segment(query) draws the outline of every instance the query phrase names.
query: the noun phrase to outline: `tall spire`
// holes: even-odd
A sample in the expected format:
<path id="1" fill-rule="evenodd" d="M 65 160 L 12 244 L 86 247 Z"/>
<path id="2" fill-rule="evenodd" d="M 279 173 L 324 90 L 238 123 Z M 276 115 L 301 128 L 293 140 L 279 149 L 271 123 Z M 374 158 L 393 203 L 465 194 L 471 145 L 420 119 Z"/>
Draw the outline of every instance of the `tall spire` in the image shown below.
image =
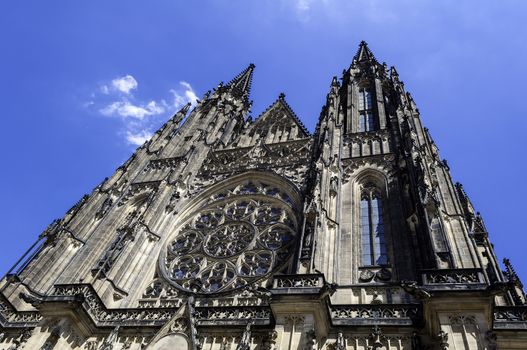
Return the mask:
<path id="1" fill-rule="evenodd" d="M 360 45 L 359 43 L 359 48 L 353 60 L 355 62 L 361 62 L 372 61 L 377 62 L 373 54 L 365 41 L 361 41 Z"/>
<path id="2" fill-rule="evenodd" d="M 248 67 L 229 82 L 227 86 L 231 88 L 233 94 L 239 97 L 242 97 L 248 100 L 248 98 L 250 91 L 252 79 L 253 72 L 255 67 L 255 65 L 251 63 Z"/>

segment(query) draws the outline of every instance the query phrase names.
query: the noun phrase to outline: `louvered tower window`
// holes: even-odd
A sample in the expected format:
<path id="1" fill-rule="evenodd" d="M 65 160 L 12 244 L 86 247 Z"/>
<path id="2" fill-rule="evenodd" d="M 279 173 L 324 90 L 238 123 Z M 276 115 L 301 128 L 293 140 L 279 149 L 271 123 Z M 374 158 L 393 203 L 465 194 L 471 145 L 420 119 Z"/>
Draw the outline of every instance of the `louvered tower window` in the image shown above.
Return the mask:
<path id="1" fill-rule="evenodd" d="M 362 88 L 359 91 L 359 101 L 358 106 L 359 118 L 359 122 L 358 131 L 361 132 L 370 131 L 374 130 L 374 121 L 372 109 L 372 95 L 370 91 L 366 89 Z"/>
<path id="2" fill-rule="evenodd" d="M 360 210 L 361 220 L 360 224 L 361 228 L 362 256 L 362 266 L 384 265 L 388 263 L 388 259 L 386 249 L 383 216 L 383 210 L 382 199 L 378 190 L 373 184 L 369 184 L 364 187 L 361 195 Z"/>

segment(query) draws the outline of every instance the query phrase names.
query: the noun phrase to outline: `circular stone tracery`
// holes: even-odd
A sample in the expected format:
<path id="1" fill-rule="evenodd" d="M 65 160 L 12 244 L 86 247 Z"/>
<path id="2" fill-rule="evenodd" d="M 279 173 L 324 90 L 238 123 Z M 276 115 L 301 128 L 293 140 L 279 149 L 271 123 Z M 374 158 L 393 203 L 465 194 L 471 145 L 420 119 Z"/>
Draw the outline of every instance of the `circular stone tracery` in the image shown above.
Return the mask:
<path id="1" fill-rule="evenodd" d="M 232 256 L 237 254 L 246 249 L 253 239 L 255 235 L 254 229 L 248 224 L 240 222 L 231 222 L 221 226 L 210 234 L 205 244 L 204 248 L 205 252 L 214 257 L 218 257 L 219 258 Z"/>
<path id="2" fill-rule="evenodd" d="M 181 224 L 174 237 L 168 241 L 166 248 L 160 258 L 161 272 L 168 281 L 176 287 L 186 291 L 207 294 L 227 291 L 239 288 L 268 276 L 290 260 L 296 235 L 297 223 L 292 201 L 289 195 L 274 186 L 270 186 L 258 181 L 251 181 L 211 197 L 214 199 Z"/>

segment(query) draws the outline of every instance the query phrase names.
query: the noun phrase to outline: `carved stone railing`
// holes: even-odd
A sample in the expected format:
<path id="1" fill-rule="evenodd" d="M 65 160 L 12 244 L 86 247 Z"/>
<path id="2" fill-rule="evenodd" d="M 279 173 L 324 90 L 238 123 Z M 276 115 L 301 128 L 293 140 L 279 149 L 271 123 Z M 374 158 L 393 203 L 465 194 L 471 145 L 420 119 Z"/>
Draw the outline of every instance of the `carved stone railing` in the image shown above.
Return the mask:
<path id="1" fill-rule="evenodd" d="M 495 306 L 493 312 L 493 329 L 518 329 L 527 330 L 527 305 L 520 306 Z"/>
<path id="2" fill-rule="evenodd" d="M 5 297 L 2 294 L 0 297 L 0 326 L 5 328 L 12 327 L 33 327 L 38 324 L 42 317 L 37 311 L 17 311 Z"/>
<path id="3" fill-rule="evenodd" d="M 104 305 L 93 289 L 90 285 L 57 285 L 52 296 L 47 298 L 51 301 L 59 302 L 64 301 L 76 301 L 80 302 L 83 309 L 92 319 L 97 326 L 114 326 L 118 325 L 131 327 L 154 326 L 160 326 L 164 324 L 174 316 L 178 311 L 179 307 L 160 308 L 162 307 L 152 308 L 108 309 Z M 260 325 L 270 325 L 272 318 L 271 309 L 267 306 L 246 306 L 224 307 L 214 307 L 205 306 L 201 307 L 195 307 L 196 313 L 196 320 L 198 324 L 209 325 L 246 325 L 248 320 L 254 320 L 254 323 Z"/>
<path id="4" fill-rule="evenodd" d="M 114 327 L 118 325 L 126 327 L 157 327 L 161 326 L 171 319 L 178 311 L 184 300 L 180 300 L 172 307 L 154 307 L 150 308 L 144 304 L 142 308 L 108 309 L 90 284 L 78 284 L 76 285 L 56 285 L 52 294 L 35 301 L 37 308 L 42 311 L 46 309 L 58 310 L 63 303 L 68 310 L 75 309 L 81 316 L 88 317 L 96 327 Z M 196 306 L 196 322 L 203 325 L 246 325 L 248 320 L 252 320 L 255 325 L 270 325 L 273 317 L 270 307 L 266 305 L 255 306 L 251 305 L 238 305 L 236 306 Z M 10 304 L 8 300 L 0 296 L 0 327 L 6 328 L 11 327 L 23 328 L 28 327 L 35 327 L 42 318 L 40 311 L 18 311 Z M 198 305 L 206 303 L 196 301 Z"/>
<path id="5" fill-rule="evenodd" d="M 304 275 L 275 275 L 273 282 L 273 294 L 302 294 L 317 293 L 325 286 L 325 282 L 323 274 L 306 274 Z"/>
<path id="6" fill-rule="evenodd" d="M 421 270 L 422 283 L 428 290 L 441 289 L 456 290 L 479 289 L 484 289 L 486 285 L 483 273 L 481 269 L 441 269 L 437 270 Z"/>
<path id="7" fill-rule="evenodd" d="M 421 319 L 421 306 L 418 304 L 360 304 L 356 305 L 331 305 L 330 308 L 332 324 L 336 326 L 340 326 L 353 325 L 357 326 L 362 325 L 386 325 L 409 326 L 415 325 L 419 323 Z"/>
<path id="8" fill-rule="evenodd" d="M 154 159 L 150 161 L 144 171 L 153 170 L 162 170 L 167 168 L 172 169 L 177 167 L 185 158 L 183 157 L 175 157 L 171 158 L 164 158 Z"/>
<path id="9" fill-rule="evenodd" d="M 250 321 L 255 325 L 270 325 L 272 318 L 272 312 L 269 306 L 238 307 L 230 307 L 195 307 L 195 315 L 198 325 L 208 326 L 221 324 L 222 325 L 246 325 Z"/>
<path id="10" fill-rule="evenodd" d="M 160 308 L 148 309 L 142 308 L 120 309 L 108 309 L 93 289 L 91 285 L 57 285 L 52 296 L 46 298 L 46 302 L 79 302 L 83 310 L 87 313 L 97 326 L 113 326 L 117 325 L 128 326 L 158 326 L 163 324 L 176 314 L 178 308 Z"/>

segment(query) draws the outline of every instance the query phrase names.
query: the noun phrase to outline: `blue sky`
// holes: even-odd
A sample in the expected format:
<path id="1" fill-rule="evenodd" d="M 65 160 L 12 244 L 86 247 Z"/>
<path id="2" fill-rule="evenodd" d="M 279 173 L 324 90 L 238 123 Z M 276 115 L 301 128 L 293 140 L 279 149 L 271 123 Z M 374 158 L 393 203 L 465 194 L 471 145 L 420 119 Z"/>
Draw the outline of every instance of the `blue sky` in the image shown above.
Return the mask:
<path id="1" fill-rule="evenodd" d="M 284 92 L 289 103 L 309 129 L 313 129 L 333 75 L 339 75 L 348 67 L 360 41 L 365 39 L 378 59 L 396 67 L 406 87 L 412 94 L 444 158 L 448 159 L 454 179 L 463 183 L 474 204 L 484 217 L 499 258 L 509 257 L 527 283 L 526 249 L 527 235 L 520 219 L 525 215 L 527 192 L 524 182 L 527 121 L 524 109 L 527 50 L 525 18 L 527 1 L 316 0 L 142 1 L 92 1 L 33 1 L 3 2 L 0 14 L 0 92 L 3 144 L 0 178 L 3 185 L 0 212 L 2 227 L 0 271 L 5 272 L 53 219 L 62 216 L 67 209 L 122 163 L 142 140 L 171 115 L 178 106 L 216 86 L 219 81 L 227 81 L 253 61 L 256 65 L 252 94 L 255 117 Z"/>

